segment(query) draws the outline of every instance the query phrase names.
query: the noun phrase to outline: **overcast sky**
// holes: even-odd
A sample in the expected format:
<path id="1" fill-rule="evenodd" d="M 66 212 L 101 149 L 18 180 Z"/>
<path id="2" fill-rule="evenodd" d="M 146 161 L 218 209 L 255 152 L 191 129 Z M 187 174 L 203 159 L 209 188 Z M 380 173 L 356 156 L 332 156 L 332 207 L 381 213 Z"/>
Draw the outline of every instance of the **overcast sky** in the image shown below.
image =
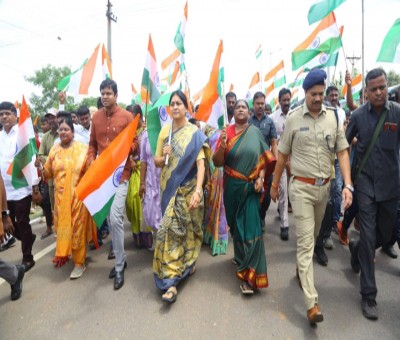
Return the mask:
<path id="1" fill-rule="evenodd" d="M 206 84 L 220 39 L 224 40 L 224 56 L 226 88 L 233 82 L 238 97 L 244 97 L 252 76 L 260 67 L 254 56 L 257 48 L 262 43 L 263 53 L 262 60 L 264 73 L 284 58 L 287 81 L 291 81 L 295 73 L 291 71 L 291 51 L 309 35 L 317 24 L 308 26 L 307 13 L 314 0 L 189 0 L 189 16 L 185 39 L 186 59 L 190 87 L 193 94 Z M 23 77 L 48 64 L 60 67 L 66 65 L 76 69 L 89 57 L 98 43 L 103 42 L 107 44 L 106 0 L 28 0 L 0 0 L 0 71 L 2 82 L 0 89 L 0 100 L 19 101 L 23 93 L 28 98 L 34 89 Z M 173 38 L 183 14 L 185 0 L 112 0 L 113 10 L 118 22 L 112 24 L 113 78 L 117 81 L 119 89 L 119 100 L 127 103 L 131 100 L 130 83 L 139 89 L 146 55 L 148 36 L 151 32 L 159 69 L 162 60 L 174 50 Z M 365 65 L 367 70 L 380 65 L 375 62 L 385 35 L 394 22 L 400 15 L 400 0 L 365 0 Z M 347 55 L 361 56 L 361 0 L 348 0 L 335 11 L 338 25 L 344 25 L 343 44 Z M 400 64 L 381 64 L 387 71 L 393 69 L 400 74 Z M 344 57 L 341 51 L 337 73 L 345 69 Z M 361 60 L 355 66 L 361 71 Z"/>

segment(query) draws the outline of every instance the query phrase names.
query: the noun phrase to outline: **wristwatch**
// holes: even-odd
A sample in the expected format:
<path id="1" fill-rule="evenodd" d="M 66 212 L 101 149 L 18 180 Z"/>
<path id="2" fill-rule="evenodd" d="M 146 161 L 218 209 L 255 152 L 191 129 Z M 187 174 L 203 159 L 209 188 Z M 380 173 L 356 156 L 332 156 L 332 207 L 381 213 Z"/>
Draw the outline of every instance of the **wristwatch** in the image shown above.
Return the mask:
<path id="1" fill-rule="evenodd" d="M 352 194 L 354 191 L 354 187 L 350 184 L 346 184 L 344 188 L 347 188 Z"/>
<path id="2" fill-rule="evenodd" d="M 9 216 L 10 212 L 9 210 L 2 210 L 2 216 Z"/>

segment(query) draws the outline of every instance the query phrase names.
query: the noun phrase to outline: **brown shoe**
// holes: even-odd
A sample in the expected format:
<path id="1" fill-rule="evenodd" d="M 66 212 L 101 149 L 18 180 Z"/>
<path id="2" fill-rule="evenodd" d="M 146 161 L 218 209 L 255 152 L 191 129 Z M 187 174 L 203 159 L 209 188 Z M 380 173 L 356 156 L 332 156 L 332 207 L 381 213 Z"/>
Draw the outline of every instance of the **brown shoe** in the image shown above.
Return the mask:
<path id="1" fill-rule="evenodd" d="M 309 323 L 313 325 L 313 324 L 321 322 L 324 320 L 323 316 L 318 305 L 319 304 L 315 304 L 313 308 L 312 308 L 307 311 L 307 316 Z"/>

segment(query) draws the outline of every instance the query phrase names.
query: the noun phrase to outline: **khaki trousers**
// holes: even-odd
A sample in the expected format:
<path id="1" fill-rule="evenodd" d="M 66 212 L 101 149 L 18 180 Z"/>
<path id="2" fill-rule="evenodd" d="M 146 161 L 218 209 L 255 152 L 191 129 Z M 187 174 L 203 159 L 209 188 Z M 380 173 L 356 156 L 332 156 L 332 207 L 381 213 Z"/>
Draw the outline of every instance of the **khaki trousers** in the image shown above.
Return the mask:
<path id="1" fill-rule="evenodd" d="M 313 263 L 313 256 L 315 240 L 318 235 L 325 211 L 329 194 L 329 183 L 322 186 L 316 186 L 296 180 L 292 177 L 289 184 L 289 195 L 292 206 L 296 229 L 297 241 L 297 265 L 302 286 L 305 297 L 305 302 L 308 309 L 312 308 L 318 301 L 318 294 L 314 286 Z"/>

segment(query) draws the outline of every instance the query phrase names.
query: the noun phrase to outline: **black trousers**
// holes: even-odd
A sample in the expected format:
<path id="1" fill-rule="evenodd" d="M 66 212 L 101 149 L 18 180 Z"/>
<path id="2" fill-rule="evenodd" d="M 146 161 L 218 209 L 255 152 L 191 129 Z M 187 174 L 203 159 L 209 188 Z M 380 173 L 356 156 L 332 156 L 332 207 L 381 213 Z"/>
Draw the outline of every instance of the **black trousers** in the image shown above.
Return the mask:
<path id="1" fill-rule="evenodd" d="M 49 189 L 48 183 L 44 182 L 42 184 L 41 182 L 41 187 L 42 203 L 41 201 L 40 205 L 42 208 L 46 221 L 46 226 L 51 227 L 53 223 L 52 222 L 52 213 Z"/>
<path id="2" fill-rule="evenodd" d="M 393 232 L 393 227 L 396 221 L 397 213 L 398 197 L 382 202 L 376 202 L 375 198 L 358 191 L 356 194 L 359 208 L 360 230 L 360 239 L 355 246 L 354 255 L 358 254 L 358 259 L 360 263 L 361 272 L 360 281 L 361 294 L 363 298 L 376 299 L 377 291 L 375 276 L 375 250 L 385 244 L 390 242 Z"/>
<path id="3" fill-rule="evenodd" d="M 266 192 L 265 193 L 263 199 L 261 203 L 260 212 L 260 216 L 262 221 L 265 220 L 266 214 L 267 210 L 268 211 L 271 201 L 270 191 L 273 178 L 273 176 L 270 176 L 268 180 Z"/>
<path id="4" fill-rule="evenodd" d="M 21 241 L 21 248 L 23 256 L 23 261 L 30 262 L 33 260 L 32 250 L 33 240 L 32 228 L 31 228 L 29 215 L 33 196 L 29 195 L 24 198 L 20 200 L 11 201 L 7 201 L 8 206 L 10 213 L 10 217 L 13 224 L 15 230 L 14 235 L 17 239 Z"/>

